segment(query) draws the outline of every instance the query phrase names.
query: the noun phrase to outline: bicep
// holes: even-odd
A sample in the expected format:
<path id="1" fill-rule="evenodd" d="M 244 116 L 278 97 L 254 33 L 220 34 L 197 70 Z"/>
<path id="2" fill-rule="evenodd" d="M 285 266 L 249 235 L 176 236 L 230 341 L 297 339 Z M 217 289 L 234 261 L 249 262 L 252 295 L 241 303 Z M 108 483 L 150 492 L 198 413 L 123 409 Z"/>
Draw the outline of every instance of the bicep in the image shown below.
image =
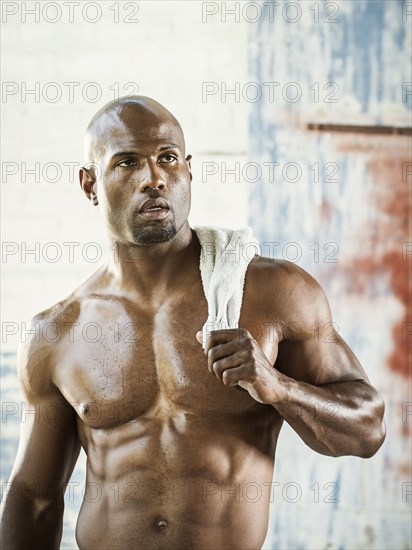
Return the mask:
<path id="1" fill-rule="evenodd" d="M 24 484 L 27 491 L 41 489 L 44 498 L 53 498 L 63 492 L 72 472 L 79 453 L 80 447 L 76 433 L 74 415 L 61 403 L 54 399 L 27 400 L 21 425 L 19 444 L 12 475 L 15 480 Z"/>
<path id="2" fill-rule="evenodd" d="M 335 332 L 333 336 L 326 338 L 318 338 L 313 335 L 307 335 L 301 339 L 293 341 L 282 341 L 279 346 L 279 351 L 275 367 L 282 373 L 294 379 L 316 385 L 320 385 L 346 381 L 361 380 L 369 381 L 366 374 L 355 355 L 339 334 Z"/>
<path id="3" fill-rule="evenodd" d="M 328 301 L 325 294 L 319 284 L 306 273 L 305 282 L 301 291 L 296 293 L 296 300 L 291 308 L 293 315 L 292 331 L 279 345 L 279 351 L 276 366 L 280 371 L 289 377 L 315 385 L 320 385 L 346 381 L 361 380 L 369 381 L 356 356 L 340 335 L 337 326 L 333 321 Z"/>
<path id="4" fill-rule="evenodd" d="M 64 398 L 56 387 L 46 381 L 42 384 L 36 383 L 30 383 L 32 377 L 26 375 L 30 368 L 29 364 L 20 369 L 20 379 L 25 402 L 22 409 L 19 444 L 16 458 L 13 468 L 11 478 L 14 482 L 20 484 L 23 491 L 32 497 L 32 492 L 41 491 L 41 497 L 51 499 L 61 496 L 70 477 L 79 454 L 80 446 L 76 424 L 76 412 Z M 42 371 L 43 377 L 48 370 L 40 368 L 38 372 Z"/>

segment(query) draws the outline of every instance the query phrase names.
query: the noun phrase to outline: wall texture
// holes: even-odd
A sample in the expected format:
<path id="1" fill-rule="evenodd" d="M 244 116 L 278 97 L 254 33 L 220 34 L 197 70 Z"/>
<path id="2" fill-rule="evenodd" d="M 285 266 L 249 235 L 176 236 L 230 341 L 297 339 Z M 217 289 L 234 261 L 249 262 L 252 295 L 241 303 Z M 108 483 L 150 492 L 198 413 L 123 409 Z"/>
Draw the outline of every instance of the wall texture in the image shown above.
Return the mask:
<path id="1" fill-rule="evenodd" d="M 267 253 L 295 261 L 321 282 L 329 298 L 336 329 L 354 350 L 372 381 L 385 396 L 388 435 L 383 448 L 369 461 L 355 458 L 331 459 L 317 456 L 302 444 L 292 430 L 286 429 L 280 438 L 275 479 L 280 485 L 267 548 L 411 548 L 411 498 L 405 495 L 411 488 L 411 419 L 406 414 L 411 408 L 411 337 L 406 335 L 411 326 L 411 260 L 410 215 L 412 210 L 411 137 L 394 134 L 380 134 L 382 125 L 397 127 L 411 126 L 411 16 L 407 20 L 405 2 L 321 2 L 284 3 L 273 7 L 273 18 L 267 8 L 258 24 L 251 26 L 249 45 L 249 75 L 263 93 L 260 100 L 252 104 L 249 128 L 249 162 L 257 162 L 263 177 L 251 187 L 250 223 Z M 312 131 L 307 125 L 324 123 L 368 126 L 361 134 L 348 127 L 345 131 Z M 336 498 L 329 497 L 338 486 Z M 317 483 L 321 494 L 317 502 Z"/>

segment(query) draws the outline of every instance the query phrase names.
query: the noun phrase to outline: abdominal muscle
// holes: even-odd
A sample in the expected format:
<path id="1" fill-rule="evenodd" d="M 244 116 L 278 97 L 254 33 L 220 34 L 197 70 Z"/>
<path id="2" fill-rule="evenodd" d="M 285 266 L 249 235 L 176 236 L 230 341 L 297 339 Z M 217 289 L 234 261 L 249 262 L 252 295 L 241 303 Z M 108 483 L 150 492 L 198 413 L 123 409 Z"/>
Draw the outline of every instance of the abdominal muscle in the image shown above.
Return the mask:
<path id="1" fill-rule="evenodd" d="M 196 417 L 183 413 L 167 420 L 143 418 L 111 429 L 93 429 L 79 421 L 79 434 L 87 454 L 87 488 L 77 523 L 76 537 L 80 550 L 194 549 L 207 550 L 260 548 L 266 535 L 273 468 L 275 443 L 281 424 L 263 420 L 260 425 L 240 423 L 204 423 Z"/>

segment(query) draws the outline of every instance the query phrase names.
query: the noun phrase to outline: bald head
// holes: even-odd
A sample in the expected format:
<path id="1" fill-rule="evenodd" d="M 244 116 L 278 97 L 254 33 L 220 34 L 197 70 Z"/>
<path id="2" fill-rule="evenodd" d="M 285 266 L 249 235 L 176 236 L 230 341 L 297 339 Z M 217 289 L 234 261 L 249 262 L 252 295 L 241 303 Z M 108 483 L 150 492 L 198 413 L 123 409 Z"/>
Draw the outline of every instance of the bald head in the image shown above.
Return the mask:
<path id="1" fill-rule="evenodd" d="M 87 128 L 85 138 L 85 150 L 87 161 L 99 163 L 108 147 L 125 135 L 134 136 L 137 142 L 144 141 L 146 136 L 151 138 L 162 128 L 169 127 L 183 152 L 185 149 L 184 134 L 178 121 L 165 107 L 153 99 L 145 96 L 126 96 L 110 102 L 103 107 L 94 115 Z"/>

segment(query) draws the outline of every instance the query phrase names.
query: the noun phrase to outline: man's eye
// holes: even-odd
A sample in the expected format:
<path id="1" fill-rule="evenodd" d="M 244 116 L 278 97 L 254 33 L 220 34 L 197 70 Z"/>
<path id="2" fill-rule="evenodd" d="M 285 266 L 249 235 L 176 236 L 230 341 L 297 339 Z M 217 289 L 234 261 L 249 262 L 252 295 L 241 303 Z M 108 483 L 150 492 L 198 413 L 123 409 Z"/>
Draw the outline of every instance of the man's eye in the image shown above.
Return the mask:
<path id="1" fill-rule="evenodd" d="M 117 166 L 121 167 L 125 167 L 136 166 L 137 164 L 137 162 L 133 160 L 129 159 L 127 160 L 125 160 L 119 163 L 118 164 Z"/>
<path id="2" fill-rule="evenodd" d="M 172 155 L 163 155 L 160 159 L 161 163 L 162 162 L 170 163 L 173 162 L 177 160 L 176 156 Z"/>

